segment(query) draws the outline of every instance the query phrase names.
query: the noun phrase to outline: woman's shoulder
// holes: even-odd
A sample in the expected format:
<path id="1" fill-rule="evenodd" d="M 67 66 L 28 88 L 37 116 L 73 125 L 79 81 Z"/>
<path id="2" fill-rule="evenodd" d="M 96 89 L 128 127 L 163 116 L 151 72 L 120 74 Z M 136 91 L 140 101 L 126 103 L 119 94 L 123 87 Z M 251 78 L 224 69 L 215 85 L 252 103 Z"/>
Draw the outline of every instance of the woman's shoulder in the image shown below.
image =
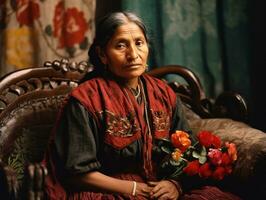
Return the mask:
<path id="1" fill-rule="evenodd" d="M 97 93 L 99 84 L 104 84 L 104 80 L 103 77 L 96 75 L 98 76 L 90 76 L 90 78 L 87 77 L 86 79 L 84 78 L 80 81 L 79 85 L 72 90 L 70 94 L 70 96 L 92 96 L 88 94 L 95 94 Z"/>
<path id="2" fill-rule="evenodd" d="M 159 88 L 164 88 L 164 89 L 166 88 L 170 90 L 172 90 L 170 86 L 168 84 L 166 80 L 160 79 L 156 77 L 146 74 L 144 74 L 143 77 L 146 82 L 154 86 L 161 87 Z"/>

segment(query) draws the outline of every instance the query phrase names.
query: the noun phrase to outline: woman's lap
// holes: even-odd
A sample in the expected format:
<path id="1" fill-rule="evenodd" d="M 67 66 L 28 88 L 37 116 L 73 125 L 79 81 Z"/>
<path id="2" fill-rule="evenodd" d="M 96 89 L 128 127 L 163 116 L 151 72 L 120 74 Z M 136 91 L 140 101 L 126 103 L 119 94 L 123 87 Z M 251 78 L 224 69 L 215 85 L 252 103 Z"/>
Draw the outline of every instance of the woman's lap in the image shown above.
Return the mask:
<path id="1" fill-rule="evenodd" d="M 192 190 L 189 192 L 183 195 L 181 199 L 179 200 L 241 200 L 241 198 L 231 193 L 222 191 L 218 188 L 214 186 L 205 186 L 199 189 Z"/>

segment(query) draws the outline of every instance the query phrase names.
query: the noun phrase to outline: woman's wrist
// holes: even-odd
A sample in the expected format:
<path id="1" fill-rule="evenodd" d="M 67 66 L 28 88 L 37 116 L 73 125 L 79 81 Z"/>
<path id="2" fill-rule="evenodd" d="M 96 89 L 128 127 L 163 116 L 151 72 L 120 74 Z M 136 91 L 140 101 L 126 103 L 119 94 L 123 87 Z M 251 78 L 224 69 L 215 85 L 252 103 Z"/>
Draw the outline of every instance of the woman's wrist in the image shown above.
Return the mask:
<path id="1" fill-rule="evenodd" d="M 176 181 L 172 179 L 167 179 L 167 181 L 168 181 L 175 185 L 176 188 L 179 194 L 179 196 L 181 196 L 183 192 L 182 189 L 182 188 L 178 181 Z"/>
<path id="2" fill-rule="evenodd" d="M 132 194 L 131 192 L 132 196 L 136 196 L 136 191 L 137 185 L 136 181 L 133 181 Z"/>

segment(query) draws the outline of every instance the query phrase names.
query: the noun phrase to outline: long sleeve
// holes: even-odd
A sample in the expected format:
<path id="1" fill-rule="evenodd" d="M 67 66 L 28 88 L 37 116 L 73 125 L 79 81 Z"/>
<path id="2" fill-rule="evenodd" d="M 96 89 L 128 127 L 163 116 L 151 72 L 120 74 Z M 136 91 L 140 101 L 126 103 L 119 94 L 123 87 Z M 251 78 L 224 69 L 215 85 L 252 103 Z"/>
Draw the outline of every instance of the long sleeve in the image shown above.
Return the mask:
<path id="1" fill-rule="evenodd" d="M 95 122 L 84 107 L 74 98 L 70 98 L 62 113 L 60 121 L 56 131 L 55 140 L 55 145 L 58 158 L 57 162 L 61 167 L 58 169 L 62 169 L 64 174 L 75 174 L 84 173 L 95 170 L 100 168 L 100 163 L 97 158 L 97 148 L 99 148 L 99 143 L 98 132 L 97 127 Z"/>

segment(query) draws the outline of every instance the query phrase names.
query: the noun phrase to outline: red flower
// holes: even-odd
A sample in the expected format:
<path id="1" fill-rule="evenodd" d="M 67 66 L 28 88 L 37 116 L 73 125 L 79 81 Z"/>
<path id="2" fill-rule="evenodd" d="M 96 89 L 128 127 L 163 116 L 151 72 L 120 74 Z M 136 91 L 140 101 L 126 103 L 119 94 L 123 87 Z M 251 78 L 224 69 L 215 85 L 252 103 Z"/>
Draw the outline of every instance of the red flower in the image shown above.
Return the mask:
<path id="1" fill-rule="evenodd" d="M 187 133 L 183 131 L 177 131 L 171 135 L 171 141 L 174 147 L 180 149 L 181 152 L 183 152 L 191 145 L 191 141 L 190 141 L 188 133 Z"/>
<path id="2" fill-rule="evenodd" d="M 211 176 L 212 175 L 212 171 L 209 163 L 204 163 L 204 164 L 200 166 L 199 171 L 199 175 L 204 178 L 207 178 Z"/>
<path id="3" fill-rule="evenodd" d="M 72 8 L 68 8 L 65 12 L 64 9 L 64 5 L 62 1 L 60 1 L 57 5 L 55 10 L 55 14 L 53 19 L 54 29 L 53 35 L 59 39 L 59 48 L 69 47 L 73 47 L 75 44 L 79 44 L 80 43 L 84 40 L 85 36 L 85 32 L 87 31 L 88 27 L 87 23 L 84 17 L 84 13 L 82 11 L 76 10 L 78 9 L 74 7 Z"/>
<path id="4" fill-rule="evenodd" d="M 201 145 L 205 146 L 207 148 L 220 148 L 221 146 L 221 139 L 215 135 L 208 131 L 203 131 L 199 132 L 198 136 L 197 136 Z"/>
<path id="5" fill-rule="evenodd" d="M 168 152 L 168 154 L 164 162 L 162 162 L 160 166 L 165 172 L 168 177 L 167 170 L 166 170 L 170 164 L 171 168 L 171 171 L 173 167 L 177 169 L 169 176 L 177 178 L 183 174 L 190 176 L 197 176 L 206 179 L 211 179 L 222 180 L 225 175 L 232 173 L 233 169 L 233 165 L 237 158 L 237 152 L 236 145 L 232 143 L 227 142 L 222 147 L 222 142 L 220 138 L 212 133 L 208 131 L 203 131 L 199 132 L 198 136 L 198 142 L 194 140 L 189 140 L 192 136 L 181 130 L 177 130 L 176 132 L 172 134 L 170 140 L 165 141 L 158 144 L 158 149 L 165 153 Z"/>
<path id="6" fill-rule="evenodd" d="M 211 163 L 216 166 L 220 165 L 222 162 L 222 152 L 218 149 L 214 149 L 210 148 L 208 153 L 208 157 L 209 157 Z"/>
<path id="7" fill-rule="evenodd" d="M 194 160 L 194 161 L 188 163 L 187 165 L 183 170 L 187 175 L 191 176 L 196 175 L 199 171 L 200 165 L 198 160 Z"/>
<path id="8" fill-rule="evenodd" d="M 222 180 L 224 177 L 226 173 L 226 171 L 224 167 L 218 166 L 220 167 L 217 167 L 214 171 L 212 175 L 213 178 L 217 180 Z"/>
<path id="9" fill-rule="evenodd" d="M 40 16 L 40 10 L 39 5 L 36 0 L 17 0 L 17 4 L 18 10 L 17 8 L 16 16 L 18 21 L 21 26 L 24 25 L 30 26 L 33 25 L 34 20 L 39 18 Z"/>
<path id="10" fill-rule="evenodd" d="M 225 166 L 231 164 L 232 160 L 231 162 L 231 159 L 227 153 L 223 153 L 222 156 L 222 161 L 221 165 Z"/>
<path id="11" fill-rule="evenodd" d="M 225 165 L 225 170 L 226 174 L 231 174 L 233 170 L 231 165 L 227 165 L 226 167 Z"/>

